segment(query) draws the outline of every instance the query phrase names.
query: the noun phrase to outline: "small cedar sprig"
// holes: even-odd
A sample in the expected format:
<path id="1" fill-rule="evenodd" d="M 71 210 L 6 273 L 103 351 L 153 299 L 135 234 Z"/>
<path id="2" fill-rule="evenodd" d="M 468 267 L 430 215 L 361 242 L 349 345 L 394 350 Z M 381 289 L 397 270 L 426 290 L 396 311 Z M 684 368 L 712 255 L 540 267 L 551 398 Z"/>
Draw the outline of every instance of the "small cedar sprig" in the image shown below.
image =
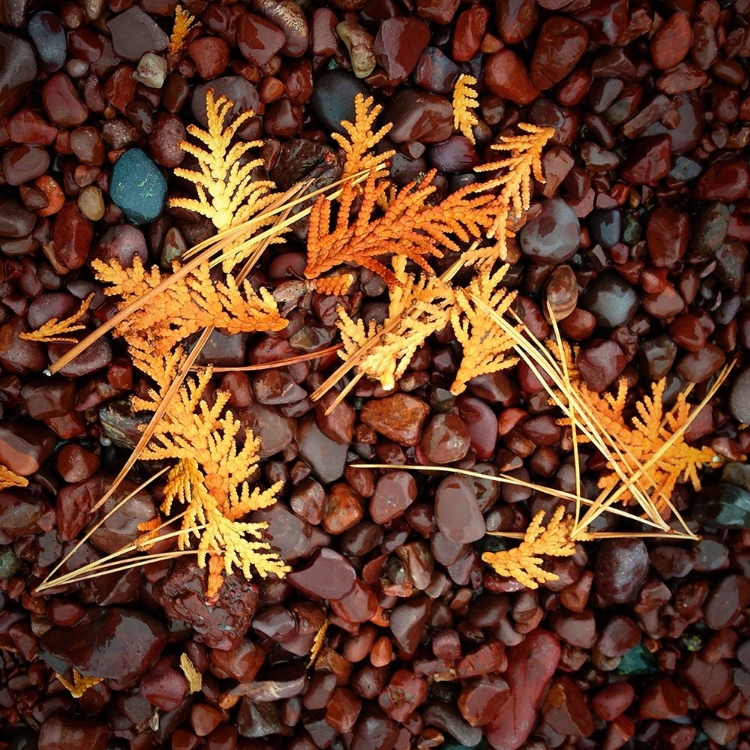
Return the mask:
<path id="1" fill-rule="evenodd" d="M 353 321 L 340 306 L 337 324 L 345 347 L 338 355 L 345 360 L 356 356 L 358 374 L 379 381 L 384 390 L 391 390 L 408 366 L 414 354 L 430 335 L 441 329 L 448 323 L 453 296 L 451 288 L 437 277 L 424 275 L 418 278 L 406 270 L 406 257 L 395 255 L 392 259 L 393 276 L 398 283 L 391 290 L 387 317 L 381 325 L 372 322 L 366 327 L 362 320 Z"/>
<path id="2" fill-rule="evenodd" d="M 172 33 L 169 40 L 168 53 L 169 57 L 175 59 L 179 55 L 183 48 L 188 34 L 191 29 L 197 22 L 194 16 L 183 8 L 181 5 L 177 5 L 175 11 L 175 20 Z"/>
<path id="3" fill-rule="evenodd" d="M 462 74 L 457 80 L 454 88 L 452 105 L 453 109 L 454 129 L 462 133 L 472 144 L 476 143 L 472 128 L 478 124 L 478 119 L 472 110 L 477 108 L 479 104 L 476 91 L 477 79 L 470 75 Z"/>
<path id="4" fill-rule="evenodd" d="M 256 114 L 250 109 L 235 117 L 229 125 L 224 125 L 235 103 L 223 95 L 216 98 L 210 88 L 206 94 L 207 131 L 191 124 L 187 128 L 188 133 L 203 143 L 206 149 L 183 140 L 179 146 L 198 160 L 199 170 L 176 168 L 174 174 L 195 184 L 198 198 L 172 198 L 168 205 L 194 211 L 210 219 L 219 232 L 241 224 L 260 214 L 276 200 L 275 183 L 269 180 L 253 179 L 253 171 L 263 165 L 263 158 L 244 159 L 248 151 L 262 146 L 263 142 L 259 140 L 231 144 L 241 126 Z M 245 252 L 226 255 L 223 265 L 224 272 L 228 272 L 247 256 Z M 254 227 L 272 223 L 273 218 Z"/>
<path id="5" fill-rule="evenodd" d="M 463 350 L 460 366 L 450 390 L 456 396 L 464 391 L 469 380 L 480 375 L 494 372 L 514 366 L 519 359 L 506 354 L 513 348 L 513 341 L 504 331 L 495 325 L 491 317 L 472 300 L 477 297 L 500 316 L 505 314 L 517 295 L 515 291 L 510 292 L 499 286 L 509 268 L 507 264 L 491 274 L 483 270 L 473 278 L 466 290 L 458 289 L 455 296 L 455 304 L 451 312 L 451 323 L 457 339 Z"/>
<path id="6" fill-rule="evenodd" d="M 207 599 L 216 599 L 225 575 L 237 568 L 250 580 L 254 570 L 262 577 L 273 574 L 283 577 L 289 569 L 261 536 L 267 524 L 238 521 L 252 511 L 268 507 L 275 503 L 281 484 L 277 483 L 265 491 L 255 488 L 251 491 L 247 481 L 258 466 L 260 441 L 247 429 L 243 446 L 238 447 L 237 438 L 242 425 L 225 407 L 230 395 L 228 391 L 218 391 L 211 406 L 203 398 L 211 377 L 211 369 L 207 368 L 198 375 L 186 380 L 170 403 L 163 418 L 156 426 L 153 436 L 140 456 L 144 460 L 177 460 L 167 475 L 162 510 L 166 516 L 171 515 L 175 501 L 185 505 L 178 542 L 179 550 L 189 549 L 192 535 L 198 540 L 198 566 L 209 568 Z M 162 358 L 149 357 L 148 351 L 141 350 L 136 353 L 136 365 L 152 377 L 159 387 L 149 390 L 147 398 L 133 397 L 131 401 L 134 411 L 153 411 L 164 397 L 181 363 L 182 352 L 178 350 Z M 153 529 L 147 529 L 143 542 L 150 543 Z"/>
<path id="7" fill-rule="evenodd" d="M 18 475 L 6 467 L 2 464 L 0 464 L 0 489 L 3 489 L 11 487 L 24 487 L 28 485 L 28 480 L 24 477 Z"/>
<path id="8" fill-rule="evenodd" d="M 77 339 L 66 335 L 73 332 L 84 329 L 86 325 L 78 323 L 86 314 L 94 297 L 93 293 L 84 299 L 78 311 L 69 317 L 62 320 L 52 318 L 37 329 L 30 332 L 20 332 L 19 337 L 23 339 L 48 343 L 77 343 Z"/>
<path id="9" fill-rule="evenodd" d="M 572 537 L 574 519 L 566 515 L 564 506 L 558 505 L 546 526 L 541 525 L 545 515 L 545 511 L 538 512 L 527 528 L 524 538 L 519 546 L 509 550 L 482 553 L 482 560 L 490 565 L 499 575 L 513 578 L 529 589 L 537 589 L 539 584 L 557 580 L 558 576 L 542 568 L 543 556 L 558 557 L 568 557 L 575 554 L 575 542 Z M 583 540 L 587 535 L 581 534 L 577 540 Z"/>
<path id="10" fill-rule="evenodd" d="M 137 339 L 146 338 L 157 355 L 164 355 L 189 336 L 209 326 L 225 329 L 230 333 L 283 330 L 288 321 L 280 315 L 276 302 L 268 290 L 261 288 L 257 294 L 248 280 L 240 288 L 232 276 L 227 276 L 225 282 L 211 280 L 209 263 L 206 262 L 167 288 L 149 304 L 137 310 L 115 329 L 116 334 L 125 337 L 130 345 Z M 97 260 L 92 263 L 98 279 L 111 285 L 105 289 L 105 294 L 122 297 L 121 307 L 125 307 L 162 283 L 165 277 L 156 265 L 146 270 L 137 255 L 130 268 L 125 268 L 115 259 L 105 262 Z"/>
<path id="11" fill-rule="evenodd" d="M 72 681 L 67 680 L 63 675 L 56 673 L 55 676 L 60 683 L 69 691 L 74 699 L 78 699 L 82 697 L 85 692 L 90 688 L 102 682 L 103 678 L 85 675 L 80 674 L 74 667 L 72 673 Z"/>

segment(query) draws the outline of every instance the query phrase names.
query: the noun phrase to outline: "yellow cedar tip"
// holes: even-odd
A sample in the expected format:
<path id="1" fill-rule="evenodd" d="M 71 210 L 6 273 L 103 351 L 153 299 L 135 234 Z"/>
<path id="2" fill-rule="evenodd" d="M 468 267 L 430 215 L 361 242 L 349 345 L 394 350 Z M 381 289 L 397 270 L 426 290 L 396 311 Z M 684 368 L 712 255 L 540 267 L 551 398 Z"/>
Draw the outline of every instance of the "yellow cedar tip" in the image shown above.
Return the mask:
<path id="1" fill-rule="evenodd" d="M 188 34 L 190 30 L 197 22 L 194 16 L 183 8 L 181 5 L 177 5 L 175 12 L 175 21 L 168 48 L 168 54 L 173 57 L 177 56 L 181 51 L 185 43 Z"/>
<path id="2" fill-rule="evenodd" d="M 478 81 L 473 76 L 462 74 L 458 79 L 454 88 L 452 105 L 453 109 L 454 129 L 462 133 L 472 144 L 476 143 L 472 128 L 478 124 L 478 119 L 472 110 L 477 108 L 479 104 L 475 87 Z"/>
<path id="3" fill-rule="evenodd" d="M 73 667 L 72 674 L 72 682 L 68 680 L 61 675 L 56 673 L 55 676 L 71 694 L 73 698 L 78 699 L 90 688 L 102 682 L 102 678 L 82 675 Z"/>

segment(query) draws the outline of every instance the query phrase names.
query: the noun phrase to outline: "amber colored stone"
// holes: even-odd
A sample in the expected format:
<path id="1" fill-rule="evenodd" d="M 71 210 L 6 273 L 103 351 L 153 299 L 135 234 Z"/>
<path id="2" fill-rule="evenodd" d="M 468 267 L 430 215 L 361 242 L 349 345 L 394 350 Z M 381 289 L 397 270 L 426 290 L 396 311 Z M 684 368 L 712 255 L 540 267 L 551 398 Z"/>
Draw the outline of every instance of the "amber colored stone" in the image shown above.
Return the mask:
<path id="1" fill-rule="evenodd" d="M 503 99 L 507 99 L 519 105 L 529 104 L 539 96 L 540 90 L 531 83 L 527 69 L 521 59 L 510 49 L 506 48 L 488 57 L 485 64 L 483 74 L 483 82 L 492 92 Z"/>

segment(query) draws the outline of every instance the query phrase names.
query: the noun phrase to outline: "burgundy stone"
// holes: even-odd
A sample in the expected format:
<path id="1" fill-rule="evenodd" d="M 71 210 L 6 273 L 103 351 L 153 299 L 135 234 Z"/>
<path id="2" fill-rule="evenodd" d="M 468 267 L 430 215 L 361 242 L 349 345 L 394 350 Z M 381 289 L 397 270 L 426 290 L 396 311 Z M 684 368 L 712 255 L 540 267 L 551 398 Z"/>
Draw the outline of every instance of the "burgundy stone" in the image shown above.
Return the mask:
<path id="1" fill-rule="evenodd" d="M 539 96 L 540 91 L 531 81 L 527 70 L 521 59 L 512 51 L 506 48 L 490 56 L 485 63 L 483 74 L 483 82 L 497 96 L 520 105 L 529 104 Z"/>
<path id="2" fill-rule="evenodd" d="M 430 40 L 430 31 L 426 24 L 414 18 L 394 17 L 380 23 L 373 47 L 373 52 L 378 63 L 384 70 L 394 84 L 404 81 L 414 69 L 420 57 Z"/>
<path id="3" fill-rule="evenodd" d="M 531 62 L 530 78 L 533 85 L 542 90 L 550 88 L 558 83 L 571 72 L 585 51 L 588 41 L 588 35 L 585 28 L 579 23 L 567 17 L 561 16 L 552 16 L 546 19 L 540 30 Z"/>

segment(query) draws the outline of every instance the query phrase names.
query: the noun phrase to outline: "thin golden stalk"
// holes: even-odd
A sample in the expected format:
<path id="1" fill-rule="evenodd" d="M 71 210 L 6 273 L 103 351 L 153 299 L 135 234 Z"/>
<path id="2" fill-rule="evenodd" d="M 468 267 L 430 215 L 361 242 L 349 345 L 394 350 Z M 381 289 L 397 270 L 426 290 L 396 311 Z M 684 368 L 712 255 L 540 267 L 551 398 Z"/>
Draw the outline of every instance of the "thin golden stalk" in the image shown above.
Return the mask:
<path id="1" fill-rule="evenodd" d="M 96 530 L 128 501 L 139 492 L 145 488 L 168 470 L 167 466 L 147 479 L 129 493 L 120 501 L 106 514 L 93 525 L 86 533 L 60 561 L 55 566 L 36 589 L 37 592 L 41 592 L 58 584 L 56 580 L 50 580 L 54 575 L 70 558 L 93 534 Z"/>
<path id="2" fill-rule="evenodd" d="M 241 366 L 219 367 L 199 365 L 191 367 L 191 371 L 202 371 L 210 367 L 213 373 L 239 372 L 247 372 L 260 371 L 279 368 L 303 362 L 317 359 L 340 350 L 344 344 L 337 344 L 320 350 L 272 362 L 261 364 Z"/>
<path id="3" fill-rule="evenodd" d="M 518 486 L 541 492 L 563 500 L 575 502 L 577 498 L 575 494 L 554 488 L 525 481 L 507 474 L 502 474 L 495 476 L 449 466 L 428 465 L 424 466 L 370 463 L 351 464 L 352 468 L 363 468 L 378 469 L 428 471 L 463 475 L 488 480 L 492 482 Z M 613 514 L 639 523 L 657 528 L 662 528 L 648 520 L 633 514 L 625 510 L 617 508 L 612 508 L 608 511 Z M 596 502 L 582 497 L 578 499 L 585 504 L 592 505 Z"/>

